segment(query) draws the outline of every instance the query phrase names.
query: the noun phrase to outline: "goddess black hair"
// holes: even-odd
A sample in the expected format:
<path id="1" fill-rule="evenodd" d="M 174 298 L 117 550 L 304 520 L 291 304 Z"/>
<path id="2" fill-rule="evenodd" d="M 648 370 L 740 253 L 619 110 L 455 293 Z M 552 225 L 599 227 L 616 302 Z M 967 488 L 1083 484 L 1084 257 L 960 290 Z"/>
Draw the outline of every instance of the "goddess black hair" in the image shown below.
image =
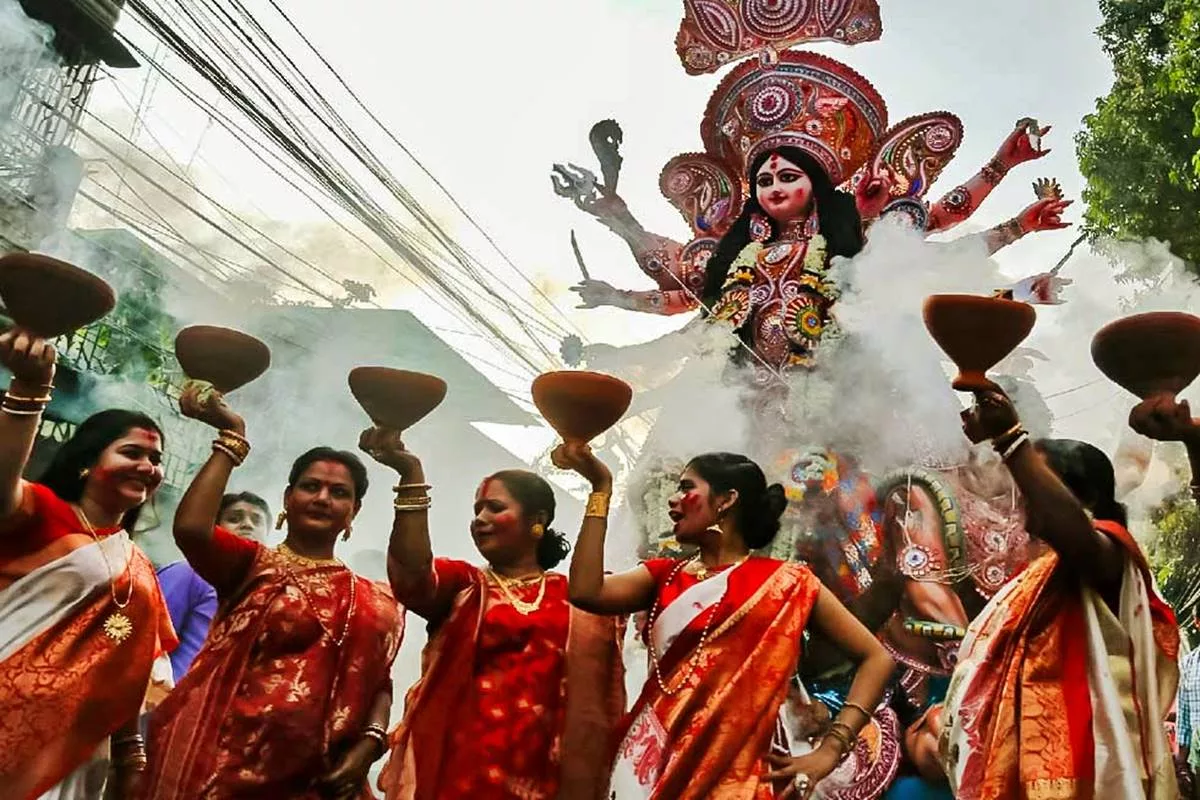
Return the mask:
<path id="1" fill-rule="evenodd" d="M 719 299 L 733 261 L 751 241 L 751 218 L 756 214 L 770 222 L 769 217 L 758 202 L 753 179 L 771 155 L 777 154 L 801 168 L 809 178 L 813 187 L 813 198 L 819 219 L 819 231 L 825 239 L 828 256 L 852 257 L 862 250 L 864 243 L 861 220 L 854 197 L 835 188 L 826 172 L 817 160 L 804 151 L 794 147 L 785 146 L 764 152 L 754 159 L 749 172 L 750 192 L 740 215 L 720 241 L 716 250 L 707 264 L 705 284 L 701 300 L 706 309 L 711 309 Z M 771 239 L 779 235 L 780 231 L 774 230 Z"/>

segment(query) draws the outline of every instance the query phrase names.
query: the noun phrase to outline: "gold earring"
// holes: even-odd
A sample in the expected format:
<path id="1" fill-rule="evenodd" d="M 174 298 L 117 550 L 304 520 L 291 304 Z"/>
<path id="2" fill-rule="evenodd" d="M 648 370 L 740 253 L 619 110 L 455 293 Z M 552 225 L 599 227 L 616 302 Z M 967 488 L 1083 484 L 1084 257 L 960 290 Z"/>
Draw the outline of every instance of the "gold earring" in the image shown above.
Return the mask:
<path id="1" fill-rule="evenodd" d="M 352 526 L 348 523 L 345 528 L 342 536 L 342 540 L 347 542 L 350 537 L 352 530 Z"/>
<path id="2" fill-rule="evenodd" d="M 276 520 L 275 529 L 278 530 L 282 529 L 287 519 L 287 515 L 286 511 L 281 511 L 277 516 Z"/>
<path id="3" fill-rule="evenodd" d="M 79 476 L 81 480 L 85 480 L 89 477 L 90 473 L 90 468 L 84 468 L 80 470 Z"/>
<path id="4" fill-rule="evenodd" d="M 531 531 L 535 538 L 539 539 L 543 537 L 546 529 L 544 525 L 540 523 L 536 523 L 532 526 Z"/>

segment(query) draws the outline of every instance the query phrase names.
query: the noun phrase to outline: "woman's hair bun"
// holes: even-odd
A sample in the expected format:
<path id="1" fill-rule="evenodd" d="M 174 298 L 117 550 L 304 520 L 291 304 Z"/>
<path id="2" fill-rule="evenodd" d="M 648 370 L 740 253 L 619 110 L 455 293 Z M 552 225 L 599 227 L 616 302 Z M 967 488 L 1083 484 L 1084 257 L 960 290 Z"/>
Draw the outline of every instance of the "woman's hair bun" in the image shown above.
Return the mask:
<path id="1" fill-rule="evenodd" d="M 786 492 L 782 484 L 778 483 L 767 485 L 766 492 L 766 506 L 770 516 L 777 519 L 782 516 L 787 507 L 788 503 Z"/>

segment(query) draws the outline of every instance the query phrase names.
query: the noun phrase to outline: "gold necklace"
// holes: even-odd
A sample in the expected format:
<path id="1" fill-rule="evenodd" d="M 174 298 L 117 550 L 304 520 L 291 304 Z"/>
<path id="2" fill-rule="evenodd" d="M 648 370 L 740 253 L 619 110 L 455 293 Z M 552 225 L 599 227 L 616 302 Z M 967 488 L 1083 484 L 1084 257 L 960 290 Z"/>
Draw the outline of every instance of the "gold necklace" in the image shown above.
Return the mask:
<path id="1" fill-rule="evenodd" d="M 338 559 L 314 559 L 297 553 L 285 543 L 280 544 L 275 550 L 285 558 L 284 569 L 289 579 L 301 593 L 323 632 L 333 643 L 335 647 L 340 647 L 345 640 L 355 612 L 357 578 L 350 570 L 350 581 L 349 604 L 340 635 L 335 636 L 325 624 L 312 598 L 305 587 L 287 563 L 288 559 L 312 567 L 320 567 L 335 566 L 345 568 L 344 564 Z"/>
<path id="2" fill-rule="evenodd" d="M 521 614 L 527 616 L 538 610 L 543 602 L 546 585 L 546 573 L 542 572 L 537 580 L 539 587 L 535 599 L 531 602 L 522 600 L 511 589 L 511 585 L 525 585 L 528 581 L 506 578 L 489 567 L 488 574 L 494 579 L 511 606 Z"/>
<path id="3" fill-rule="evenodd" d="M 727 583 L 720 599 L 708 608 L 708 618 L 702 631 L 701 636 L 688 661 L 686 670 L 681 679 L 670 687 L 663 678 L 659 662 L 660 658 L 653 643 L 653 627 L 662 610 L 661 595 L 656 600 L 647 619 L 645 630 L 651 665 L 654 676 L 663 693 L 672 696 L 679 692 L 690 680 L 696 669 L 703 651 L 707 644 L 717 610 L 724 601 L 729 588 Z M 688 564 L 700 558 L 698 553 L 693 559 L 680 562 L 669 575 L 663 586 L 669 585 Z M 735 625 L 747 611 L 741 611 L 729 620 L 729 626 Z M 736 567 L 749 558 L 748 554 L 731 566 Z"/>
<path id="4" fill-rule="evenodd" d="M 116 592 L 116 577 L 102 542 L 81 506 L 72 503 L 72 508 L 88 533 L 96 543 L 108 573 L 111 597 L 118 610 L 108 616 L 103 625 L 104 632 L 110 639 L 119 644 L 131 636 L 133 632 L 133 624 L 129 617 L 122 612 L 129 603 L 133 592 L 133 582 L 130 574 L 132 563 L 132 554 L 127 555 L 124 574 L 129 577 L 127 592 L 123 601 L 118 598 Z"/>
<path id="5" fill-rule="evenodd" d="M 343 562 L 337 558 L 320 559 L 307 556 L 298 553 L 291 548 L 286 541 L 277 546 L 276 550 L 290 559 L 304 565 L 315 567 L 336 565 L 337 566 L 344 566 Z"/>
<path id="6" fill-rule="evenodd" d="M 722 568 L 722 564 L 711 570 L 704 564 L 701 553 L 698 553 L 689 560 L 697 565 L 694 569 L 689 571 L 689 574 L 693 574 L 697 579 L 701 581 L 705 580 L 713 575 Z M 740 559 L 727 566 L 731 567 L 737 566 L 749 558 L 749 553 Z"/>

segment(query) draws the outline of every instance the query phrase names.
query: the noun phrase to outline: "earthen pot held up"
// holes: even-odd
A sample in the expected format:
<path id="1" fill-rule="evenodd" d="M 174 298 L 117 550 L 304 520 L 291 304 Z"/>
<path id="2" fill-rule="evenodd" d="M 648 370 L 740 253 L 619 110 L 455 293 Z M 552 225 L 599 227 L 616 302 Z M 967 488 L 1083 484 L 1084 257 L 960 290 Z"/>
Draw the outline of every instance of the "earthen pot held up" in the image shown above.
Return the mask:
<path id="1" fill-rule="evenodd" d="M 935 341 L 960 370 L 952 385 L 958 391 L 984 391 L 997 389 L 997 385 L 986 377 L 986 372 L 1006 357 L 1029 335 L 1036 320 L 1036 312 L 1031 305 L 997 297 L 946 294 L 929 296 L 926 300 L 923 313 L 925 324 Z"/>
<path id="2" fill-rule="evenodd" d="M 541 374 L 532 384 L 533 401 L 544 418 L 566 442 L 589 442 L 615 425 L 628 409 L 632 399 L 632 388 L 617 378 L 600 373 L 581 371 L 560 371 Z"/>
<path id="3" fill-rule="evenodd" d="M 1200 317 L 1180 312 L 1151 312 L 1126 317 L 1110 323 L 1097 332 L 1092 341 L 1091 352 L 1095 364 L 1110 379 L 1144 400 L 1157 395 L 1175 396 L 1193 382 L 1200 373 Z"/>
<path id="4" fill-rule="evenodd" d="M 445 398 L 448 385 L 440 378 L 427 374 L 377 366 L 354 368 L 349 374 L 348 381 L 352 394 L 376 425 L 397 430 L 406 430 L 433 411 Z"/>
<path id="5" fill-rule="evenodd" d="M 0 301 L 16 324 L 46 338 L 61 336 L 93 323 L 108 314 L 115 306 L 116 296 L 111 286 L 94 274 L 66 262 L 43 255 L 26 253 L 11 253 L 0 257 Z"/>
<path id="6" fill-rule="evenodd" d="M 197 325 L 183 328 L 177 335 L 175 341 L 175 354 L 182 369 L 190 379 L 207 381 L 223 394 L 228 394 L 260 377 L 270 365 L 271 357 L 269 348 L 259 339 L 236 330 L 217 326 Z"/>

